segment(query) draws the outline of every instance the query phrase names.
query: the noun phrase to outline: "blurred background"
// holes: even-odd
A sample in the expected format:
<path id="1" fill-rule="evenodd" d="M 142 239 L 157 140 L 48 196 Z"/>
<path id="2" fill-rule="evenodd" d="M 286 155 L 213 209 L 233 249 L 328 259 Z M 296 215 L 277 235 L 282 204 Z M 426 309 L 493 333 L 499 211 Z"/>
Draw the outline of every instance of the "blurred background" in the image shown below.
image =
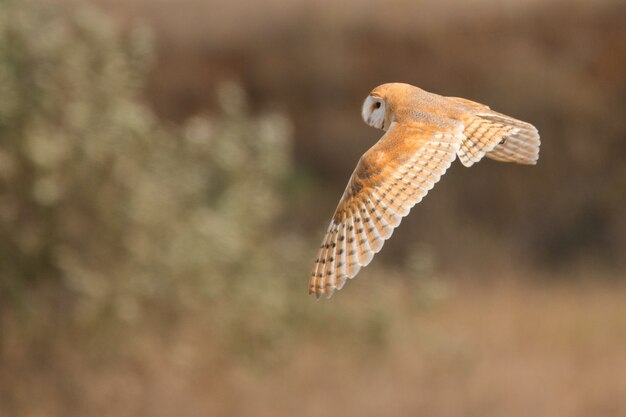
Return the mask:
<path id="1" fill-rule="evenodd" d="M 321 416 L 626 416 L 626 215 L 626 3 L 619 0 L 426 1 L 182 0 L 0 0 L 0 416 Z M 307 296 L 308 277 L 320 239 L 359 156 L 381 136 L 360 120 L 360 103 L 374 86 L 389 81 L 407 82 L 443 95 L 466 97 L 536 125 L 543 137 L 539 165 L 532 167 L 485 161 L 468 170 L 457 163 L 420 205 L 416 206 L 370 266 L 329 301 Z"/>

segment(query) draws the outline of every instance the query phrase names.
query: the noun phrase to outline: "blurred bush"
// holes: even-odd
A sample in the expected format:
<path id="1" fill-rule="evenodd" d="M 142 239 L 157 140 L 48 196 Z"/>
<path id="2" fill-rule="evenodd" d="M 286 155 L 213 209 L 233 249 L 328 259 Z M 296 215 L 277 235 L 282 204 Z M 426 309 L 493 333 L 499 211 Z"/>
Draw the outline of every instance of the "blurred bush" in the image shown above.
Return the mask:
<path id="1" fill-rule="evenodd" d="M 0 6 L 0 249 L 0 312 L 18 311 L 35 322 L 45 322 L 58 315 L 64 326 L 90 327 L 101 321 L 141 324 L 147 312 L 176 318 L 176 312 L 201 310 L 214 326 L 216 340 L 255 337 L 271 338 L 286 322 L 283 316 L 294 313 L 289 296 L 295 289 L 304 296 L 306 284 L 303 280 L 287 280 L 288 272 L 300 257 L 302 240 L 281 230 L 279 218 L 284 200 L 283 184 L 290 171 L 290 127 L 286 119 L 276 113 L 253 118 L 246 113 L 245 97 L 237 85 L 225 84 L 218 92 L 223 114 L 218 118 L 193 118 L 180 127 L 162 124 L 142 102 L 140 88 L 151 58 L 150 32 L 140 28 L 121 36 L 105 17 L 82 5 L 75 11 L 36 1 L 1 1 Z M 4 326 L 17 321 L 4 319 Z"/>
<path id="2" fill-rule="evenodd" d="M 145 341 L 165 337 L 163 344 L 176 343 L 177 338 L 168 335 L 190 331 L 209 343 L 217 356 L 233 355 L 260 363 L 281 358 L 293 339 L 332 335 L 332 343 L 344 341 L 378 349 L 389 338 L 394 307 L 393 286 L 367 307 L 355 297 L 350 304 L 332 304 L 323 308 L 306 296 L 306 281 L 318 235 L 307 241 L 298 230 L 286 225 L 292 179 L 290 122 L 278 113 L 251 115 L 242 89 L 234 83 L 220 84 L 217 94 L 219 117 L 191 117 L 177 126 L 158 119 L 144 102 L 141 91 L 152 60 L 151 31 L 140 27 L 121 33 L 108 18 L 88 7 L 61 7 L 53 2 L 25 1 L 0 1 L 0 310 L 0 365 L 6 380 L 33 372 L 31 365 L 41 360 L 52 369 L 43 380 L 55 381 L 78 362 L 87 361 L 87 368 L 109 355 L 128 354 L 143 362 Z M 82 389 L 68 382 L 72 395 Z M 20 390 L 8 387 L 9 397 Z M 415 272 L 419 280 L 428 275 Z"/>

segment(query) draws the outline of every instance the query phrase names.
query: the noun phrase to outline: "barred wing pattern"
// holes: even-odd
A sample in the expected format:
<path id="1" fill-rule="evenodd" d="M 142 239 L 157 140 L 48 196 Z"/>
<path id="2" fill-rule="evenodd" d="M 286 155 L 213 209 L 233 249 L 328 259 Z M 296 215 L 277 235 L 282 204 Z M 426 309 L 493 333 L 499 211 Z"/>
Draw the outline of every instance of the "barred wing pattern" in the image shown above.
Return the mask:
<path id="1" fill-rule="evenodd" d="M 323 295 L 330 297 L 335 291 L 342 288 L 348 278 L 353 278 L 361 268 L 368 264 L 414 205 L 418 204 L 454 161 L 459 148 L 459 139 L 452 131 L 444 132 L 420 125 L 399 125 L 394 123 L 380 141 L 364 154 L 356 168 L 337 208 L 322 243 L 310 278 L 309 293 L 314 293 L 318 298 Z"/>
<path id="2" fill-rule="evenodd" d="M 532 125 L 504 115 L 495 112 L 486 114 L 474 114 L 467 118 L 463 132 L 465 138 L 461 143 L 459 154 L 460 161 L 468 168 L 486 156 L 492 159 L 505 162 L 515 162 L 523 164 L 536 164 L 539 154 L 540 139 L 537 129 Z"/>
<path id="3" fill-rule="evenodd" d="M 515 128 L 515 131 L 505 137 L 490 151 L 484 155 L 491 159 L 503 162 L 512 162 L 533 165 L 537 163 L 539 157 L 540 141 L 540 136 L 537 129 L 531 124 L 500 114 L 493 114 L 483 117 L 498 123 L 505 123 Z"/>
<path id="4" fill-rule="evenodd" d="M 462 98 L 454 97 L 448 97 L 469 109 L 464 118 L 464 126 L 463 133 L 465 137 L 460 146 L 459 153 L 459 160 L 468 168 L 485 156 L 491 159 L 504 162 L 513 162 L 523 164 L 536 164 L 539 156 L 540 138 L 538 131 L 533 125 L 494 111 L 485 105 Z"/>

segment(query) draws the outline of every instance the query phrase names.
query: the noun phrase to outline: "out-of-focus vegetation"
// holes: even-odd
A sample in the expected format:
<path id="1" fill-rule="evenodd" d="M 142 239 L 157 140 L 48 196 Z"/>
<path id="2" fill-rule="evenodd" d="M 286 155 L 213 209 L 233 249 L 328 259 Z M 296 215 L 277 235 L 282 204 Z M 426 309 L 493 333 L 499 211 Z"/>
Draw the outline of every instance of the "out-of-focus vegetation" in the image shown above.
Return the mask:
<path id="1" fill-rule="evenodd" d="M 553 5 L 507 9 L 509 14 L 490 17 L 484 5 L 469 9 L 451 0 L 417 14 L 414 2 L 301 2 L 297 0 L 269 0 L 263 14 L 241 2 L 99 0 L 124 23 L 80 3 L 27 0 L 0 0 L 0 416 L 100 415 L 131 416 L 210 415 L 419 415 L 622 416 L 626 411 L 623 357 L 626 335 L 624 294 L 623 279 L 624 227 L 624 89 L 623 7 L 608 0 L 596 8 L 579 4 L 563 9 Z M 471 97 L 539 126 L 544 142 L 538 167 L 522 167 L 484 162 L 466 173 L 457 165 L 400 228 L 375 262 L 331 301 L 316 302 L 306 295 L 306 281 L 318 240 L 359 154 L 380 135 L 360 123 L 358 106 L 370 87 L 391 80 L 411 82 L 438 93 Z M 135 14 L 146 18 L 149 28 L 124 19 Z M 567 265 L 566 273 L 542 268 Z"/>
<path id="2" fill-rule="evenodd" d="M 0 246 L 3 306 L 18 303 L 35 315 L 47 316 L 46 308 L 61 308 L 78 322 L 89 322 L 104 314 L 130 321 L 142 318 L 145 303 L 164 303 L 173 308 L 215 306 L 214 319 L 225 327 L 238 318 L 224 315 L 235 311 L 260 320 L 282 314 L 291 285 L 285 278 L 300 244 L 298 239 L 284 234 L 277 220 L 281 208 L 280 188 L 289 170 L 289 126 L 279 114 L 252 118 L 245 115 L 245 99 L 239 87 L 226 85 L 219 93 L 225 115 L 218 119 L 194 118 L 180 128 L 162 124 L 138 98 L 150 48 L 146 32 L 133 30 L 122 42 L 109 21 L 87 8 L 67 13 L 54 6 L 32 2 L 2 2 L 0 32 L 0 64 L 1 92 L 0 117 L 2 193 L 0 203 L 2 239 Z M 31 304 L 30 296 L 48 285 L 51 291 L 62 291 L 63 306 L 42 306 L 39 302 Z M 228 309 L 220 309 L 228 299 Z"/>
<path id="3" fill-rule="evenodd" d="M 278 113 L 249 116 L 244 92 L 235 84 L 223 84 L 218 90 L 220 117 L 193 117 L 180 126 L 160 122 L 141 98 L 143 80 L 152 60 L 151 32 L 139 27 L 122 36 L 110 20 L 86 6 L 73 10 L 49 3 L 3 1 L 0 5 L 0 263 L 1 359 L 5 364 L 15 360 L 16 349 L 50 350 L 52 345 L 76 339 L 76 343 L 103 343 L 114 351 L 125 352 L 111 336 L 152 325 L 162 332 L 177 328 L 179 319 L 198 318 L 209 336 L 229 354 L 262 355 L 282 347 L 314 312 L 312 303 L 303 307 L 309 258 L 303 238 L 285 229 L 283 219 L 291 169 L 290 122 Z M 334 323 L 358 338 L 358 322 L 352 334 L 345 316 Z"/>

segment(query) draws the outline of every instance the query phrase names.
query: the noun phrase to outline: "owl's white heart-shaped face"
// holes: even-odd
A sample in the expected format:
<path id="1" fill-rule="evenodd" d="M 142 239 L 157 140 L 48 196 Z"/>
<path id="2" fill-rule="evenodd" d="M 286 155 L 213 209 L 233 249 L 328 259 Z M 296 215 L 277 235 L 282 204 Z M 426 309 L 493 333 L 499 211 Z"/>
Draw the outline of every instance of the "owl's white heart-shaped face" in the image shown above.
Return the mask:
<path id="1" fill-rule="evenodd" d="M 365 99 L 363 104 L 362 111 L 362 117 L 366 124 L 373 127 L 380 129 L 386 130 L 389 126 L 385 126 L 386 114 L 386 107 L 385 102 L 382 98 L 370 95 Z"/>

